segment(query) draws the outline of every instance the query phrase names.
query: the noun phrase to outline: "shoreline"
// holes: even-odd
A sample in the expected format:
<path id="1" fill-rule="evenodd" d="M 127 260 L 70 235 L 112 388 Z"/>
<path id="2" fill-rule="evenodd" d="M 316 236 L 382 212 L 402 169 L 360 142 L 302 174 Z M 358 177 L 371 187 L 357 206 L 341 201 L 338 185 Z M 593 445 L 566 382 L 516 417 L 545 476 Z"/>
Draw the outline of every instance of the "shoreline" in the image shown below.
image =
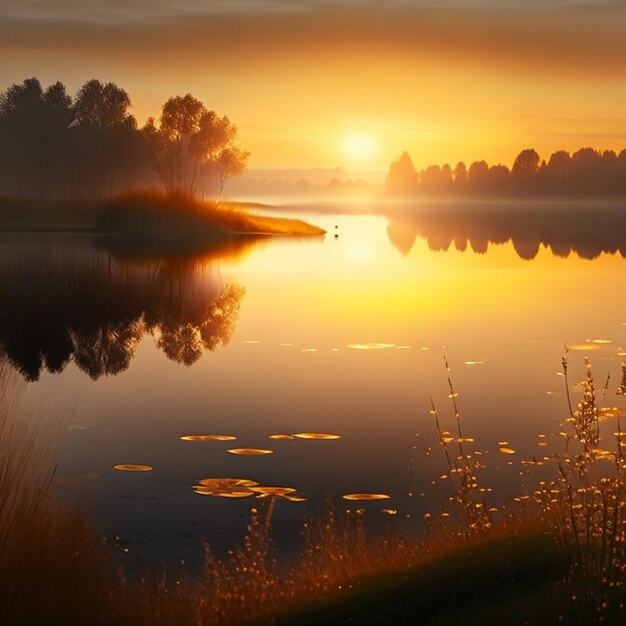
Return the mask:
<path id="1" fill-rule="evenodd" d="M 154 239 L 195 240 L 209 238 L 233 237 L 242 235 L 257 236 L 320 236 L 326 233 L 323 229 L 298 219 L 266 216 L 247 212 L 251 210 L 273 209 L 271 205 L 252 202 L 202 202 L 186 196 L 149 193 L 135 193 L 104 200 L 69 201 L 0 198 L 0 234 L 90 234 L 100 236 L 115 236 L 132 237 L 143 240 Z"/>

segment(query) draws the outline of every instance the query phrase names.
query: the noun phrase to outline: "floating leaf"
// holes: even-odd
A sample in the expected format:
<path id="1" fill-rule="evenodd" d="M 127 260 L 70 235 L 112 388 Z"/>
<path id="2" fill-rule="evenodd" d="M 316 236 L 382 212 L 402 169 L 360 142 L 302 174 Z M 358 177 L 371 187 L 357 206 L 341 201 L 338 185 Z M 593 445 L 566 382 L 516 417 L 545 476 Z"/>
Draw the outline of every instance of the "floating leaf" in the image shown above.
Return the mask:
<path id="1" fill-rule="evenodd" d="M 139 472 L 145 472 L 152 471 L 154 468 L 148 465 L 134 464 L 119 464 L 112 467 L 117 471 Z"/>
<path id="2" fill-rule="evenodd" d="M 229 498 L 245 498 L 254 495 L 250 492 L 246 491 L 234 491 L 232 492 L 218 492 L 212 495 L 216 497 Z"/>
<path id="3" fill-rule="evenodd" d="M 285 487 L 256 486 L 250 488 L 250 490 L 256 493 L 271 496 L 286 496 L 284 495 L 295 493 L 297 490 L 293 488 Z"/>
<path id="4" fill-rule="evenodd" d="M 242 488 L 230 490 L 216 490 L 199 485 L 194 485 L 192 488 L 196 494 L 219 497 L 232 498 L 241 498 L 250 497 L 254 495 L 252 491 Z"/>
<path id="5" fill-rule="evenodd" d="M 307 498 L 303 496 L 299 495 L 290 494 L 286 494 L 283 498 L 289 501 L 294 502 L 303 502 L 307 501 Z"/>
<path id="6" fill-rule="evenodd" d="M 206 434 L 208 435 L 186 435 L 179 437 L 180 440 L 189 441 L 229 441 L 236 440 L 237 437 L 230 435 Z"/>
<path id="7" fill-rule="evenodd" d="M 343 495 L 343 499 L 349 500 L 353 500 L 358 501 L 390 499 L 390 496 L 386 494 L 374 493 L 352 493 Z"/>
<path id="8" fill-rule="evenodd" d="M 255 495 L 251 488 L 258 485 L 258 482 L 246 479 L 224 478 L 206 478 L 198 481 L 198 484 L 192 486 L 193 491 L 200 495 L 204 495 L 229 498 L 243 498 Z"/>
<path id="9" fill-rule="evenodd" d="M 258 455 L 267 455 L 275 453 L 273 450 L 262 449 L 248 448 L 237 448 L 235 449 L 229 449 L 225 451 L 229 453 L 235 455 L 253 456 Z"/>
<path id="10" fill-rule="evenodd" d="M 220 489 L 236 487 L 250 487 L 259 486 L 258 482 L 246 479 L 222 478 L 206 478 L 198 481 L 198 484 L 209 488 Z"/>

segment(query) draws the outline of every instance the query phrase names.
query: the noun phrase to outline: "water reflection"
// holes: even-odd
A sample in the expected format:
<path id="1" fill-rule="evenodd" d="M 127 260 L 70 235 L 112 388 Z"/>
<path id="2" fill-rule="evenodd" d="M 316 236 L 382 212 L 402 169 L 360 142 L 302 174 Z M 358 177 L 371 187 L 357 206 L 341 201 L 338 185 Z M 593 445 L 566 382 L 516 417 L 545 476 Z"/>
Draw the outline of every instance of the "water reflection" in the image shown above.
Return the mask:
<path id="1" fill-rule="evenodd" d="M 626 214 L 622 207 L 599 207 L 572 208 L 558 207 L 537 209 L 485 208 L 464 207 L 458 210 L 443 207 L 412 212 L 403 210 L 388 214 L 387 234 L 390 241 L 404 256 L 409 254 L 418 236 L 425 238 L 432 251 L 446 251 L 453 245 L 458 251 L 465 251 L 469 247 L 476 253 L 486 253 L 490 244 L 503 244 L 510 241 L 519 257 L 528 260 L 535 258 L 541 246 L 546 246 L 556 257 L 567 257 L 573 253 L 585 259 L 593 259 L 604 253 L 614 254 L 618 252 L 626 258 Z"/>
<path id="2" fill-rule="evenodd" d="M 5 240 L 0 251 L 0 288 L 5 304 L 0 311 L 0 351 L 27 380 L 36 381 L 44 369 L 52 373 L 62 372 L 71 361 L 92 379 L 118 374 L 128 368 L 140 341 L 146 335 L 152 335 L 158 348 L 170 359 L 187 366 L 196 362 L 205 351 L 211 351 L 228 343 L 236 325 L 244 289 L 236 284 L 223 284 L 219 264 L 220 260 L 237 258 L 257 243 L 252 239 L 216 242 L 209 248 L 194 250 L 192 255 L 177 249 L 162 251 L 127 246 L 122 240 L 105 242 L 109 250 L 80 239 L 52 240 L 34 237 Z"/>

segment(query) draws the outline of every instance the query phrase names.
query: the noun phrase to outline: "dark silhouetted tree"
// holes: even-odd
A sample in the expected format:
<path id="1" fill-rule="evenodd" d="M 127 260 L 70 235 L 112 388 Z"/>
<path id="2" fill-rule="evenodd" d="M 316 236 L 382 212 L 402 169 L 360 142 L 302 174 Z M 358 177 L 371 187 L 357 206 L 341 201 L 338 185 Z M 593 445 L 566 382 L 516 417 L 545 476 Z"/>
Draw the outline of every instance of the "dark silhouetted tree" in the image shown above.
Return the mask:
<path id="1" fill-rule="evenodd" d="M 104 84 L 97 80 L 90 80 L 81 87 L 76 96 L 73 109 L 74 115 L 72 126 L 73 144 L 75 148 L 76 165 L 78 169 L 77 178 L 80 182 L 81 188 L 78 195 L 91 196 L 111 195 L 116 191 L 125 190 L 128 185 L 122 184 L 126 174 L 134 165 L 131 160 L 133 153 L 132 147 L 137 124 L 135 119 L 130 113 L 131 101 L 126 91 L 111 82 Z"/>
<path id="2" fill-rule="evenodd" d="M 21 85 L 12 85 L 7 91 L 0 95 L 0 159 L 6 178 L 4 182 L 10 192 L 14 194 L 27 197 L 48 195 L 61 186 L 65 168 L 64 156 L 67 150 L 67 134 L 72 117 L 71 108 L 71 99 L 65 94 L 65 89 L 61 83 L 54 83 L 44 93 L 38 79 L 33 78 L 25 80 Z"/>
<path id="3" fill-rule="evenodd" d="M 220 117 L 190 95 L 170 99 L 164 104 L 158 128 L 152 117 L 141 130 L 130 111 L 132 103 L 127 92 L 112 82 L 104 83 L 94 79 L 86 82 L 72 100 L 61 83 L 56 82 L 44 91 L 37 79 L 31 78 L 0 93 L 0 193 L 20 197 L 89 198 L 108 196 L 140 187 L 144 189 L 161 182 L 167 190 L 193 194 L 211 184 L 210 192 L 220 193 L 229 177 L 243 173 L 249 155 L 236 145 L 237 130 L 227 117 Z"/>
<path id="4" fill-rule="evenodd" d="M 515 159 L 511 172 L 520 192 L 532 192 L 536 187 L 537 176 L 540 166 L 540 158 L 537 152 L 533 149 L 525 149 Z"/>
<path id="5" fill-rule="evenodd" d="M 468 183 L 468 173 L 467 168 L 464 162 L 459 162 L 456 166 L 453 173 L 454 177 L 454 186 L 457 191 L 465 191 Z"/>
<path id="6" fill-rule="evenodd" d="M 565 151 L 558 151 L 552 154 L 548 162 L 542 160 L 534 149 L 523 150 L 516 158 L 512 170 L 503 165 L 489 166 L 485 160 L 472 163 L 468 171 L 464 163 L 458 163 L 453 172 L 446 166 L 431 165 L 419 173 L 418 182 L 405 194 L 443 195 L 447 194 L 505 198 L 525 196 L 546 197 L 567 197 L 614 198 L 626 196 L 626 149 L 617 154 L 614 150 L 597 151 L 590 148 L 584 148 L 571 155 Z M 392 163 L 387 184 L 388 190 L 392 192 L 389 181 L 395 182 L 396 187 L 402 179 L 401 172 L 411 172 L 412 165 L 408 154 L 404 153 L 399 161 Z"/>
<path id="7" fill-rule="evenodd" d="M 565 151 L 557 151 L 551 155 L 547 165 L 547 172 L 546 191 L 563 191 L 567 190 L 570 180 L 571 162 L 571 158 L 569 153 Z"/>
<path id="8" fill-rule="evenodd" d="M 236 145 L 237 129 L 226 116 L 220 117 L 213 111 L 208 111 L 204 105 L 190 94 L 169 99 L 163 106 L 158 130 L 153 123 L 144 131 L 150 136 L 153 146 L 154 163 L 156 171 L 162 184 L 169 193 L 180 192 L 192 195 L 197 194 L 199 188 L 203 192 L 208 184 L 215 181 L 220 194 L 228 177 L 244 173 L 249 153 L 243 151 Z"/>
<path id="9" fill-rule="evenodd" d="M 489 177 L 489 166 L 484 160 L 471 163 L 468 174 L 468 185 L 471 191 L 475 193 L 482 193 L 487 189 Z"/>

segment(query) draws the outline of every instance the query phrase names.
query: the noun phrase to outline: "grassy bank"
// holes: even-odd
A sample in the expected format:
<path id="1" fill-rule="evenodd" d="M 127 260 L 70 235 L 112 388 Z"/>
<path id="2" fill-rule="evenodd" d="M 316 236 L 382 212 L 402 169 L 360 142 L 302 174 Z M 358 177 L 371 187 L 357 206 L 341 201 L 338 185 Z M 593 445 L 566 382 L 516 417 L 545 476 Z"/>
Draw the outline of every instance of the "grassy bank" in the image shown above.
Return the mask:
<path id="1" fill-rule="evenodd" d="M 182 194 L 168 195 L 150 192 L 145 192 L 98 200 L 48 200 L 0 199 L 0 232 L 90 232 L 146 238 L 183 237 L 194 239 L 210 236 L 242 234 L 297 236 L 311 236 L 322 235 L 326 231 L 297 219 L 275 218 L 258 215 L 250 212 L 263 207 L 255 203 L 218 202 L 202 202 Z"/>
<path id="2" fill-rule="evenodd" d="M 276 621 L 283 626 L 331 626 L 349 623 L 382 626 L 389 624 L 477 625 L 492 624 L 552 624 L 565 614 L 567 603 L 566 591 L 558 582 L 566 577 L 566 568 L 550 536 L 538 526 L 518 524 L 504 532 L 463 545 L 441 545 L 433 555 L 428 550 L 406 569 L 362 580 L 350 590 L 313 605 L 298 607 Z"/>
<path id="3" fill-rule="evenodd" d="M 47 493 L 68 413 L 51 405 L 34 414 L 21 400 L 25 385 L 13 370 L 0 363 L 0 589 L 0 622 L 16 624 L 113 624 L 133 626 L 217 626 L 253 624 L 290 626 L 415 624 L 463 625 L 624 624 L 626 619 L 626 469 L 622 429 L 618 416 L 615 452 L 600 447 L 599 410 L 589 364 L 581 401 L 567 420 L 570 432 L 564 453 L 543 458 L 554 464 L 554 479 L 538 482 L 519 510 L 505 510 L 494 523 L 478 479 L 469 437 L 463 436 L 457 394 L 449 381 L 458 437 L 445 430 L 433 404 L 433 420 L 448 467 L 452 500 L 459 509 L 456 517 L 427 515 L 430 530 L 419 540 L 409 540 L 392 524 L 383 533 L 369 533 L 363 509 L 341 510 L 330 501 L 323 515 L 306 518 L 301 553 L 287 565 L 279 565 L 272 538 L 272 515 L 276 496 L 255 500 L 244 540 L 221 560 L 205 545 L 203 574 L 193 580 L 182 571 L 154 572 L 132 579 L 112 567 L 111 553 L 118 548 L 93 525 L 87 512 L 72 512 L 54 502 Z M 626 363 L 617 394 L 626 393 Z M 563 358 L 564 381 L 569 390 L 567 358 Z"/>

